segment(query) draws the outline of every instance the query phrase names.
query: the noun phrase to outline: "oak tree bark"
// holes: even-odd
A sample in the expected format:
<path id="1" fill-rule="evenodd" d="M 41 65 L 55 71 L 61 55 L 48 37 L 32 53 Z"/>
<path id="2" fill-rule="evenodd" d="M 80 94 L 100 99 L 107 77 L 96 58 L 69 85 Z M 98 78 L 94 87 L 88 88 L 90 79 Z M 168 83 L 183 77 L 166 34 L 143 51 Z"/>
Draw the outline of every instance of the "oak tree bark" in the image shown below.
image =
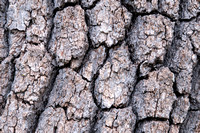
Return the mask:
<path id="1" fill-rule="evenodd" d="M 200 133 L 200 2 L 197 0 L 0 0 L 0 133 L 86 133 L 132 133 Z"/>

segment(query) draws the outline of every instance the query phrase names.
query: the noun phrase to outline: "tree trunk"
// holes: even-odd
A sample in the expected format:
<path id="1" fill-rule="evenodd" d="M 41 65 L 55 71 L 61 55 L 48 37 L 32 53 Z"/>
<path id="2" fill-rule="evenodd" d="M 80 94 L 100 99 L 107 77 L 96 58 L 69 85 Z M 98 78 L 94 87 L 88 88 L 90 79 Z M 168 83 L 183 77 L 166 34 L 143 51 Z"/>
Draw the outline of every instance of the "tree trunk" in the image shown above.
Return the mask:
<path id="1" fill-rule="evenodd" d="M 200 2 L 196 0 L 75 0 L 0 0 L 0 133 L 81 133 L 85 132 L 126 133 L 132 132 L 137 133 L 200 133 Z"/>

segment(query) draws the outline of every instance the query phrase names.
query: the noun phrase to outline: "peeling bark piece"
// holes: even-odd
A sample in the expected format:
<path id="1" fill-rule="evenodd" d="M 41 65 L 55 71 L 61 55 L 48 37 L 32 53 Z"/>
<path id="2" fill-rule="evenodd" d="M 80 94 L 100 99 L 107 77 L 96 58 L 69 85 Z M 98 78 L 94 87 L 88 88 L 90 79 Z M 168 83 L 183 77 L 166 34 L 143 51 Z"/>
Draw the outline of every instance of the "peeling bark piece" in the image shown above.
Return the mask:
<path id="1" fill-rule="evenodd" d="M 3 110 L 1 109 L 4 107 L 7 95 L 9 93 L 11 86 L 13 69 L 13 64 L 12 66 L 11 60 L 10 58 L 6 58 L 0 65 L 0 116 Z"/>
<path id="2" fill-rule="evenodd" d="M 6 8 L 6 0 L 1 0 L 0 3 L 0 13 L 4 13 Z"/>
<path id="3" fill-rule="evenodd" d="M 177 89 L 176 91 L 181 94 L 190 94 L 192 85 L 192 73 L 185 70 L 184 70 L 179 73 L 178 74 L 176 78 L 176 83 Z"/>
<path id="4" fill-rule="evenodd" d="M 45 44 L 46 44 L 49 33 L 51 26 L 51 18 L 53 11 L 51 1 L 47 0 L 40 1 L 36 0 L 19 0 L 21 1 L 15 0 L 9 0 L 9 6 L 7 14 L 7 27 L 11 30 L 26 31 L 26 37 L 27 41 L 39 44 L 37 43 L 45 42 Z"/>
<path id="5" fill-rule="evenodd" d="M 26 38 L 28 42 L 33 43 L 39 44 L 40 43 L 44 42 L 45 46 L 50 35 L 50 32 L 52 24 L 53 8 L 52 1 L 50 0 L 28 0 L 26 4 L 31 6 L 30 9 L 28 9 L 30 13 L 30 10 L 31 10 L 31 14 L 30 14 L 31 20 L 27 28 L 26 34 Z"/>
<path id="6" fill-rule="evenodd" d="M 111 106 L 118 107 L 126 106 L 129 102 L 129 98 L 133 90 L 133 87 L 136 81 L 136 66 L 131 62 L 129 54 L 128 47 L 123 43 L 120 47 L 116 47 L 110 51 L 110 57 L 106 62 L 104 66 L 100 69 L 100 73 L 95 83 L 94 93 L 98 103 L 101 107 L 102 108 L 110 108 Z"/>
<path id="7" fill-rule="evenodd" d="M 80 6 L 76 6 L 74 7 L 68 7 L 62 10 L 57 12 L 56 15 L 54 19 L 54 27 L 52 37 L 52 39 L 50 43 L 50 49 L 51 53 L 55 54 L 56 58 L 56 60 L 59 66 L 62 66 L 70 62 L 70 60 L 76 59 L 75 60 L 77 64 L 77 65 L 73 67 L 77 67 L 80 65 L 83 58 L 88 47 L 87 32 L 88 30 L 85 22 L 84 11 Z M 77 62 L 76 58 L 77 60 L 78 58 L 78 64 Z"/>
<path id="8" fill-rule="evenodd" d="M 180 70 L 185 70 L 189 73 L 191 73 L 194 66 L 193 56 L 195 56 L 195 55 L 192 50 L 192 46 L 191 43 L 188 38 L 184 41 L 179 40 L 175 43 L 182 46 L 175 46 L 178 48 L 173 48 L 173 50 L 171 49 L 172 54 L 171 58 L 169 58 L 170 61 L 168 63 L 170 68 L 174 71 L 178 73 L 182 71 Z"/>
<path id="9" fill-rule="evenodd" d="M 45 132 L 52 133 L 56 133 L 54 132 L 63 133 L 65 132 L 70 133 L 78 133 L 89 132 L 90 126 L 90 121 L 86 119 L 83 119 L 79 121 L 69 120 L 68 121 L 66 117 L 65 110 L 62 108 L 56 108 L 48 107 L 42 114 L 39 120 L 39 122 L 38 126 L 36 130 L 36 133 L 47 133 Z"/>
<path id="10" fill-rule="evenodd" d="M 134 113 L 132 112 L 132 108 L 130 107 L 126 107 L 128 108 L 118 109 L 112 109 L 108 112 L 104 112 L 102 118 L 96 122 L 98 123 L 96 124 L 94 129 L 96 133 L 130 133 L 134 130 L 136 121 L 136 117 Z"/>
<path id="11" fill-rule="evenodd" d="M 0 62 L 5 58 L 8 56 L 8 47 L 5 41 L 4 35 L 5 37 L 5 31 L 3 27 L 1 27 L 1 23 L 0 24 Z M 0 22 L 2 21 L 1 18 L 1 13 L 0 16 Z"/>
<path id="12" fill-rule="evenodd" d="M 178 40 L 176 42 L 176 46 L 171 49 L 170 50 L 171 55 L 168 58 L 168 65 L 171 69 L 173 71 L 179 74 L 177 75 L 176 79 L 176 87 L 177 85 L 176 91 L 181 94 L 190 94 L 192 86 L 192 73 L 196 60 L 197 59 L 193 60 L 194 59 L 192 58 L 197 56 L 193 53 L 191 43 L 188 38 L 184 40 L 186 41 Z"/>
<path id="13" fill-rule="evenodd" d="M 134 12 L 139 13 L 148 13 L 155 12 L 153 11 L 159 12 L 168 16 L 173 19 L 178 19 L 179 15 L 179 8 L 180 0 L 123 0 L 123 3 L 129 7 L 130 7 L 131 12 L 136 13 Z"/>
<path id="14" fill-rule="evenodd" d="M 9 46 L 10 44 L 9 48 L 10 46 L 9 51 L 9 55 L 16 57 L 19 56 L 20 52 L 21 53 L 22 48 L 26 43 L 25 36 L 26 36 L 24 32 L 16 30 L 13 30 L 9 32 Z"/>
<path id="15" fill-rule="evenodd" d="M 23 133 L 32 132 L 32 130 L 33 130 L 36 118 L 36 114 L 35 109 L 33 105 L 30 105 L 24 102 L 22 101 L 24 100 L 19 100 L 13 92 L 11 92 L 8 97 L 5 109 L 2 115 L 1 117 L 0 115 L 0 131 L 3 133 Z"/>
<path id="16" fill-rule="evenodd" d="M 13 81 L 12 89 L 17 95 L 20 98 L 32 104 L 42 103 L 44 99 L 43 98 L 44 94 L 48 91 L 48 85 L 50 84 L 51 76 L 53 72 L 52 59 L 50 55 L 48 54 L 43 45 L 37 45 L 39 46 L 31 45 L 27 45 L 26 49 L 25 47 L 25 52 L 21 53 L 20 57 L 16 60 L 15 70 L 16 68 L 14 83 Z"/>
<path id="17" fill-rule="evenodd" d="M 7 58 L 8 52 L 8 47 L 6 43 L 5 36 L 6 32 L 4 28 L 4 26 L 6 22 L 6 17 L 5 19 L 6 11 L 5 13 L 6 6 L 6 2 L 5 0 L 1 0 L 0 3 L 0 63 L 6 56 Z"/>
<path id="18" fill-rule="evenodd" d="M 132 15 L 128 11 L 124 6 L 122 6 L 119 0 L 100 0 L 92 10 L 87 10 L 87 16 L 88 14 L 90 28 L 89 31 L 89 35 L 92 42 L 93 46 L 97 47 L 101 44 L 104 43 L 109 47 L 116 44 L 125 38 L 125 29 L 129 27 L 131 20 Z"/>
<path id="19" fill-rule="evenodd" d="M 182 0 L 183 2 L 181 4 L 181 10 L 182 8 L 181 13 L 181 19 L 189 19 L 193 17 L 196 17 L 197 15 L 200 11 L 200 4 L 199 0 Z"/>
<path id="20" fill-rule="evenodd" d="M 170 46 L 173 38 L 173 34 L 174 30 L 173 31 L 174 26 L 174 22 L 170 22 L 170 20 L 160 15 L 149 15 L 147 16 L 142 16 L 144 17 L 139 16 L 136 20 L 135 24 L 132 26 L 131 31 L 129 34 L 129 43 L 132 52 L 131 55 L 136 64 L 139 64 L 144 63 L 146 64 L 141 66 L 144 68 L 140 68 L 140 75 L 143 76 L 147 74 L 151 69 L 150 69 L 152 65 L 158 64 L 162 64 L 166 53 L 167 48 Z"/>
<path id="21" fill-rule="evenodd" d="M 125 3 L 133 8 L 133 11 L 131 12 L 144 13 L 148 13 L 150 12 L 158 9 L 158 0 L 124 0 Z"/>
<path id="22" fill-rule="evenodd" d="M 182 35 L 183 37 L 182 36 L 183 40 L 186 35 L 188 39 L 189 38 L 192 45 L 194 49 L 194 51 L 193 52 L 198 55 L 200 56 L 200 17 L 198 18 L 194 21 L 194 20 L 188 23 L 183 23 Z M 199 6 L 200 8 L 200 5 Z"/>
<path id="23" fill-rule="evenodd" d="M 178 19 L 179 15 L 179 8 L 180 0 L 161 0 L 159 4 L 159 8 L 158 8 L 161 13 L 169 15 L 169 17 L 174 19 Z"/>
<path id="24" fill-rule="evenodd" d="M 106 48 L 104 46 L 100 46 L 99 48 L 92 50 L 89 52 L 89 56 L 86 63 L 84 64 L 82 69 L 81 70 L 81 75 L 89 81 L 91 81 L 93 77 L 97 72 L 100 66 L 102 66 L 104 61 L 106 57 Z"/>
<path id="25" fill-rule="evenodd" d="M 172 120 L 174 124 L 179 124 L 183 123 L 183 122 L 185 119 L 187 115 L 187 113 L 189 109 L 190 105 L 189 98 L 185 96 L 186 97 L 179 97 L 175 103 L 174 108 L 171 115 Z"/>
<path id="26" fill-rule="evenodd" d="M 57 76 L 55 84 L 53 89 L 50 95 L 49 100 L 48 106 L 50 106 L 57 107 L 55 106 L 65 107 L 67 108 L 66 113 L 67 120 L 68 119 L 79 120 L 84 118 L 89 119 L 93 118 L 95 114 L 95 112 L 97 108 L 93 100 L 92 94 L 89 89 L 89 83 L 86 82 L 88 81 L 83 80 L 82 77 L 72 70 L 68 68 L 64 69 L 62 69 L 59 71 L 59 75 Z"/>
<path id="27" fill-rule="evenodd" d="M 7 13 L 7 27 L 11 30 L 15 29 L 21 31 L 25 31 L 30 22 L 31 18 L 31 13 L 30 15 L 31 8 L 31 4 L 28 2 L 31 2 L 31 0 L 30 1 L 22 0 L 18 1 L 20 0 L 9 0 L 9 5 Z"/>
<path id="28" fill-rule="evenodd" d="M 54 8 L 60 8 L 65 6 L 65 4 L 71 3 L 75 3 L 79 1 L 77 0 L 53 0 L 54 4 Z"/>
<path id="29" fill-rule="evenodd" d="M 197 21 L 199 20 L 194 20 L 190 22 L 183 22 L 181 23 L 179 28 L 180 30 L 175 37 L 175 45 L 169 50 L 167 63 L 170 68 L 175 72 L 178 73 L 176 80 L 177 91 L 181 94 L 189 94 L 191 91 L 192 84 L 193 70 L 195 66 L 197 63 L 197 56 L 199 53 L 200 39 L 199 41 L 200 35 L 199 37 L 200 31 L 200 23 Z"/>
<path id="30" fill-rule="evenodd" d="M 180 133 L 199 133 L 200 131 L 200 111 L 190 111 L 188 114 L 188 115 L 186 119 L 182 125 L 181 126 Z"/>
<path id="31" fill-rule="evenodd" d="M 164 67 L 150 73 L 148 79 L 145 79 L 139 82 L 136 86 L 135 91 L 133 95 L 133 109 L 137 112 L 139 120 L 144 119 L 150 117 L 165 118 L 169 118 L 169 115 L 172 109 L 172 105 L 174 101 L 176 98 L 175 94 L 173 92 L 173 87 L 172 89 L 174 78 L 174 76 L 172 72 L 167 68 Z"/>
<path id="32" fill-rule="evenodd" d="M 96 1 L 100 1 L 98 0 L 81 0 L 81 5 L 85 8 L 91 8 L 89 7 L 93 6 L 93 5 Z"/>
<path id="33" fill-rule="evenodd" d="M 178 41 L 180 40 L 181 42 L 176 45 L 183 47 L 184 47 L 185 44 L 189 49 L 194 49 L 194 51 L 193 52 L 198 55 L 200 55 L 200 22 L 200 18 L 198 18 L 189 22 L 182 22 L 180 25 L 180 29 L 181 29 L 178 35 L 178 36 L 180 39 Z M 187 43 L 189 44 L 186 45 L 186 43 Z M 192 53 L 191 56 L 193 56 Z"/>
<path id="34" fill-rule="evenodd" d="M 139 123 L 139 127 L 137 131 L 136 129 L 136 133 L 168 133 L 169 127 L 169 122 L 167 121 L 146 121 L 144 122 L 140 124 Z"/>
<path id="35" fill-rule="evenodd" d="M 171 125 L 168 133 L 180 133 L 180 125 Z"/>

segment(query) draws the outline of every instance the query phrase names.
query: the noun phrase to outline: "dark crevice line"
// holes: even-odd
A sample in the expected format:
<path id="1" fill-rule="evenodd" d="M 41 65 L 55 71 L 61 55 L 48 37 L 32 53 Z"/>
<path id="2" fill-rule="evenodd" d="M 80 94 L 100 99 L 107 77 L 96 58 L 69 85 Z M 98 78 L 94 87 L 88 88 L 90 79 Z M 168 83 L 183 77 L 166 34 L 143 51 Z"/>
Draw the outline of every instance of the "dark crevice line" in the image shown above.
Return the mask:
<path id="1" fill-rule="evenodd" d="M 90 124 L 90 128 L 89 133 L 95 133 L 96 131 L 95 127 L 97 123 L 98 120 L 100 120 L 100 117 L 102 113 L 100 109 L 98 108 L 96 111 L 95 115 Z"/>
<path id="2" fill-rule="evenodd" d="M 89 52 L 93 49 L 92 47 L 92 43 L 90 38 L 89 35 L 89 19 L 86 13 L 86 10 L 84 10 L 84 16 L 85 22 L 87 26 L 88 30 L 87 33 L 88 47 L 86 52 L 82 60 L 81 64 L 76 70 L 77 73 L 81 73 L 80 72 L 83 67 L 89 56 Z"/>
<path id="3" fill-rule="evenodd" d="M 178 20 L 177 22 L 176 20 L 174 28 L 173 37 L 171 44 L 171 46 L 170 44 L 166 51 L 166 53 L 164 57 L 164 63 L 163 63 L 165 67 L 168 67 L 172 73 L 174 73 L 176 75 L 180 72 L 175 69 L 176 68 L 171 67 L 171 63 L 173 62 L 173 59 L 175 55 L 177 50 L 178 50 L 180 43 L 179 45 L 178 39 L 180 39 L 180 34 L 181 30 L 180 32 L 181 28 L 181 24 Z"/>
<path id="4" fill-rule="evenodd" d="M 185 124 L 187 124 L 189 119 L 190 119 L 190 111 L 188 111 L 186 117 L 182 123 L 181 125 L 180 123 L 179 133 L 183 133 L 183 132 L 185 128 Z"/>
<path id="5" fill-rule="evenodd" d="M 163 16 L 169 19 L 170 19 L 170 21 L 174 22 L 177 20 L 173 18 L 166 13 L 160 12 L 157 10 L 153 10 L 150 12 L 141 13 L 143 12 L 137 12 L 133 9 L 134 8 L 125 2 L 122 1 L 124 0 L 121 0 L 122 5 L 126 7 L 127 10 L 133 14 L 135 14 L 137 16 L 142 16 L 153 15 L 157 15 L 158 14 Z"/>
<path id="6" fill-rule="evenodd" d="M 189 96 L 190 104 L 190 110 L 194 109 L 195 110 L 199 110 L 200 108 L 200 103 L 196 100 L 198 99 L 193 98 L 191 95 L 191 94 L 196 92 L 197 93 L 198 89 L 198 88 L 200 85 L 200 79 L 199 81 L 200 77 L 200 61 L 199 59 L 197 63 L 195 67 L 194 65 L 193 71 L 192 82 L 191 92 Z M 197 96 L 199 94 L 195 95 Z"/>
<path id="7" fill-rule="evenodd" d="M 112 105 L 110 108 L 100 108 L 100 111 L 103 112 L 109 112 L 114 109 L 124 109 L 130 107 L 129 105 L 119 106 L 116 107 Z"/>
<path id="8" fill-rule="evenodd" d="M 83 7 L 81 3 L 82 0 L 79 0 L 79 2 L 81 6 L 84 10 L 90 10 L 94 8 L 97 4 L 98 2 L 99 4 L 100 0 L 95 0 L 92 4 L 91 6 L 87 7 Z"/>
<path id="9" fill-rule="evenodd" d="M 168 14 L 164 13 L 160 13 L 159 11 L 155 10 L 153 11 L 152 11 L 149 13 L 137 13 L 136 12 L 137 16 L 141 16 L 154 15 L 161 15 L 167 18 L 172 22 L 176 22 L 176 20 L 170 17 Z"/>
<path id="10" fill-rule="evenodd" d="M 133 7 L 128 4 L 128 0 L 120 0 L 122 6 L 123 5 L 129 12 L 133 13 L 131 12 L 135 13 L 132 11 L 134 11 Z"/>
<path id="11" fill-rule="evenodd" d="M 192 17 L 189 19 L 179 19 L 180 22 L 190 22 L 197 19 L 200 15 L 200 12 L 198 12 L 196 16 Z"/>
<path id="12" fill-rule="evenodd" d="M 45 46 L 48 53 L 52 56 L 53 56 L 50 51 L 50 43 L 52 38 L 54 26 L 54 19 L 57 11 L 53 10 L 52 14 L 51 23 L 51 27 L 49 33 L 47 37 L 47 42 Z M 54 7 L 54 0 L 52 0 L 52 4 Z"/>
<path id="13" fill-rule="evenodd" d="M 39 120 L 41 115 L 45 110 L 48 103 L 49 98 L 50 94 L 53 89 L 53 87 L 56 81 L 56 78 L 59 73 L 59 69 L 62 69 L 66 67 L 67 66 L 69 66 L 69 64 L 59 67 L 58 67 L 56 63 L 53 69 L 52 74 L 50 79 L 49 84 L 46 91 L 43 95 L 45 95 L 42 98 L 42 109 L 36 112 L 36 116 L 35 123 L 32 129 L 33 129 L 32 131 L 33 133 L 36 132 L 37 126 L 38 128 Z M 62 9 L 54 9 L 52 13 L 51 28 L 47 37 L 46 49 L 49 54 L 51 55 L 52 59 L 52 61 L 55 61 L 55 56 L 49 51 L 50 47 L 48 46 L 50 46 L 50 42 L 52 38 L 54 26 L 54 19 L 57 11 L 62 10 Z M 52 0 L 52 5 L 55 5 L 54 1 Z M 63 10 L 65 7 L 65 6 L 67 7 L 68 5 L 64 5 Z"/>
<path id="14" fill-rule="evenodd" d="M 181 16 L 183 14 L 181 14 L 183 10 L 183 6 L 182 8 L 183 4 L 181 3 L 184 3 L 183 0 L 180 0 L 179 9 L 178 14 L 179 12 L 179 16 L 178 19 L 174 18 L 173 18 L 169 15 L 167 13 L 161 12 L 157 10 L 153 10 L 150 12 L 141 13 L 143 12 L 137 12 L 133 9 L 134 8 L 125 2 L 123 1 L 125 0 L 121 0 L 122 5 L 126 7 L 127 10 L 133 14 L 136 14 L 136 16 L 141 16 L 154 15 L 159 14 L 169 19 L 170 19 L 171 22 L 178 22 L 176 21 L 183 22 L 190 22 L 194 20 L 200 16 L 200 12 L 198 12 L 196 16 L 192 17 L 189 19 L 182 19 Z M 158 6 L 160 6 L 160 0 L 158 0 Z"/>
<path id="15" fill-rule="evenodd" d="M 16 58 L 17 60 L 20 56 L 19 54 L 18 57 L 11 59 L 11 67 L 10 65 L 11 69 L 11 77 L 10 81 L 11 83 L 10 87 L 8 91 L 10 92 L 12 89 L 12 85 L 14 81 L 16 72 L 16 67 L 15 69 L 16 62 Z"/>
<path id="16" fill-rule="evenodd" d="M 97 74 L 94 74 L 93 78 L 92 76 L 91 85 L 91 91 L 93 98 L 93 99 L 95 103 L 98 108 L 101 108 L 98 103 L 96 98 L 94 94 L 95 84 L 96 81 L 99 75 L 99 72 L 102 67 L 103 69 L 103 67 L 108 59 L 109 57 L 109 49 L 106 48 L 106 57 L 103 62 L 102 65 L 100 65 L 96 73 Z"/>
<path id="17" fill-rule="evenodd" d="M 93 97 L 95 103 L 98 108 L 101 108 L 97 101 L 97 99 L 95 97 L 94 93 L 95 83 L 99 75 L 99 72 L 102 67 L 103 69 L 103 67 L 106 63 L 110 57 L 110 50 L 117 48 L 115 47 L 120 47 L 122 43 L 124 40 L 119 41 L 116 45 L 114 45 L 110 46 L 112 47 L 107 47 L 105 43 L 101 43 L 100 46 L 104 45 L 103 46 L 107 49 L 105 49 L 106 56 L 104 60 L 103 61 L 102 65 L 99 66 L 97 70 L 96 74 L 94 74 L 94 76 L 92 78 L 91 85 L 91 89 Z M 112 108 L 116 108 L 117 107 L 111 106 L 110 109 Z"/>
<path id="18" fill-rule="evenodd" d="M 52 38 L 54 26 L 54 17 L 56 16 L 53 16 L 52 20 L 52 24 L 50 30 L 50 32 L 47 37 L 47 42 L 45 46 L 46 49 L 49 54 L 51 55 L 50 48 L 50 43 Z"/>
<path id="19" fill-rule="evenodd" d="M 95 131 L 95 126 L 98 120 L 99 120 L 98 116 L 99 116 L 100 113 L 101 115 L 101 109 L 100 105 L 99 105 L 94 93 L 95 85 L 95 83 L 99 75 L 99 73 L 100 69 L 104 66 L 109 57 L 109 50 L 108 48 L 104 49 L 106 50 L 105 53 L 106 53 L 106 57 L 103 61 L 102 66 L 101 64 L 97 70 L 96 74 L 93 75 L 91 82 L 90 90 L 92 94 L 93 100 L 98 109 L 97 109 L 95 117 L 93 118 L 91 124 L 89 133 L 94 133 Z"/>
<path id="20" fill-rule="evenodd" d="M 45 110 L 48 103 L 49 98 L 50 94 L 53 89 L 54 85 L 56 81 L 56 79 L 59 73 L 59 68 L 57 67 L 55 67 L 51 76 L 51 79 L 50 79 L 48 87 L 46 93 L 44 93 L 44 96 L 42 98 L 42 109 L 36 112 L 36 116 L 35 125 L 34 124 L 32 132 L 34 133 L 36 130 L 38 126 L 40 117 L 41 115 Z"/>
<path id="21" fill-rule="evenodd" d="M 2 113 L 0 113 L 0 117 L 3 112 L 5 108 L 7 100 L 8 95 L 12 90 L 12 86 L 14 82 L 16 71 L 15 65 L 16 63 L 16 58 L 17 60 L 20 56 L 20 54 L 16 57 L 11 57 L 9 61 L 5 62 L 10 64 L 7 65 L 9 65 L 8 68 L 9 66 L 8 70 L 9 68 L 8 73 L 9 77 L 9 81 L 7 82 L 9 82 L 8 87 L 6 91 L 6 93 L 3 100 L 2 109 Z"/>
<path id="22" fill-rule="evenodd" d="M 94 49 L 93 44 L 92 46 L 92 42 L 89 36 L 90 35 L 89 32 L 89 28 L 90 30 L 89 25 L 89 16 L 87 16 L 86 11 L 84 8 L 84 13 L 85 17 L 84 15 L 86 25 L 87 25 L 88 30 L 87 33 L 88 47 L 88 48 L 82 60 L 81 64 L 76 70 L 77 73 L 81 73 L 80 72 L 84 65 L 88 60 L 89 56 L 91 50 Z M 83 79 L 87 80 L 88 82 L 88 80 L 81 75 Z"/>
<path id="23" fill-rule="evenodd" d="M 40 110 L 36 112 L 36 118 L 35 122 L 36 121 L 32 132 L 34 133 L 36 130 L 38 126 L 40 117 L 41 115 L 44 111 L 45 110 L 48 103 L 49 98 L 50 94 L 53 89 L 54 83 L 55 85 L 56 78 L 59 73 L 59 70 L 70 66 L 71 60 L 69 63 L 62 66 L 57 66 L 57 63 L 55 64 L 51 77 L 47 90 L 44 94 L 44 99 L 42 100 L 43 108 Z M 50 32 L 47 39 L 46 48 L 47 52 L 52 56 L 52 61 L 55 61 L 55 55 L 51 55 L 53 54 L 49 51 L 50 47 L 49 48 L 50 44 L 50 40 L 51 42 L 54 27 L 54 23 L 55 13 L 56 15 L 55 9 L 52 15 L 52 23 L 51 28 L 49 32 Z"/>
<path id="24" fill-rule="evenodd" d="M 134 89 L 132 93 L 130 98 L 129 105 L 132 106 L 132 103 L 131 103 L 133 99 L 133 95 L 134 95 L 137 84 L 141 81 L 145 79 L 148 79 L 148 75 L 144 76 L 146 77 L 140 76 L 142 77 L 139 76 L 140 74 L 139 70 L 140 66 L 140 64 L 139 64 L 136 72 L 137 78 L 136 76 L 137 79 L 135 84 Z M 133 130 L 133 133 L 137 133 L 136 132 L 139 127 L 140 120 L 138 120 L 138 114 L 136 110 L 135 110 L 133 106 L 132 109 L 133 112 L 136 116 L 136 121 L 135 126 Z"/>
<path id="25" fill-rule="evenodd" d="M 55 126 L 54 129 L 53 133 L 57 133 L 57 126 Z"/>
<path id="26" fill-rule="evenodd" d="M 9 32 L 8 28 L 5 28 L 4 26 L 4 41 L 6 45 L 7 53 L 6 57 L 10 56 L 9 55 L 10 44 L 9 43 Z M 1 60 L 0 62 L 1 64 Z M 4 57 L 4 59 L 5 59 L 5 58 Z"/>
<path id="27" fill-rule="evenodd" d="M 200 109 L 189 109 L 188 112 L 191 111 L 200 111 Z"/>
<path id="28" fill-rule="evenodd" d="M 179 9 L 178 13 L 179 15 L 179 19 L 181 19 L 182 15 L 183 8 L 184 4 L 184 0 L 180 0 L 179 5 Z"/>
<path id="29" fill-rule="evenodd" d="M 173 84 L 173 92 L 176 96 L 177 98 L 180 97 L 185 96 L 187 94 L 182 94 L 178 92 L 178 90 L 176 80 L 175 81 Z M 175 76 L 176 77 L 177 77 L 176 73 Z"/>
<path id="30" fill-rule="evenodd" d="M 137 120 L 136 123 L 135 128 L 133 132 L 133 133 L 137 133 L 137 131 L 140 127 L 141 124 L 145 122 L 158 121 L 164 122 L 169 120 L 166 118 L 150 117 L 146 117 L 148 118 L 145 118 L 141 120 Z"/>
<path id="31" fill-rule="evenodd" d="M 170 126 L 174 124 L 173 121 L 172 117 L 171 117 L 174 109 L 176 108 L 176 100 L 175 100 L 172 105 L 172 108 L 169 115 L 169 126 Z"/>
<path id="32" fill-rule="evenodd" d="M 66 8 L 72 6 L 73 7 L 79 4 L 78 2 L 73 3 L 71 2 L 67 2 L 65 3 L 59 7 L 54 8 L 53 13 L 53 18 L 54 18 L 57 12 L 60 11 L 61 11 Z M 55 5 L 55 4 L 54 3 L 54 5 Z"/>

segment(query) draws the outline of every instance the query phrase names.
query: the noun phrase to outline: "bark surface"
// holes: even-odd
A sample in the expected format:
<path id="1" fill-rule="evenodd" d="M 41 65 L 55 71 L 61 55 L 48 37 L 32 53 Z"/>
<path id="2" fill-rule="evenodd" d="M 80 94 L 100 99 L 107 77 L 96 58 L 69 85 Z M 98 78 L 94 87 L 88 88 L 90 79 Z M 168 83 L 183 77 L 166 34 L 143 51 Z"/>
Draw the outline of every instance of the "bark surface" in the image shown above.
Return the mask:
<path id="1" fill-rule="evenodd" d="M 0 133 L 200 133 L 200 0 L 0 0 Z"/>

